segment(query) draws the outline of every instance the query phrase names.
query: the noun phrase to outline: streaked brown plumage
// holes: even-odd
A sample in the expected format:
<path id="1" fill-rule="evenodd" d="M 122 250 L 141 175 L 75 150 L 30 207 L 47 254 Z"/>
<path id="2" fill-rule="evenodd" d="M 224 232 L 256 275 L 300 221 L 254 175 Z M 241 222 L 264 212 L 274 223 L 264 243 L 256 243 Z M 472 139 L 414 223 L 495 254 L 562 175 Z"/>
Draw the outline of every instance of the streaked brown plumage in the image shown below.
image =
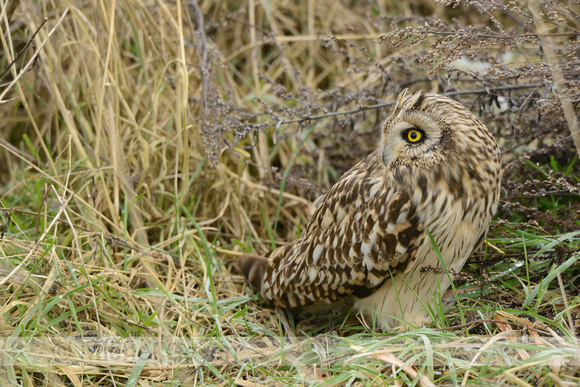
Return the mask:
<path id="1" fill-rule="evenodd" d="M 427 267 L 442 268 L 427 232 L 432 236 L 450 273 L 458 272 L 476 246 L 483 240 L 499 199 L 501 164 L 499 149 L 490 132 L 481 121 L 462 105 L 444 96 L 418 93 L 411 95 L 404 90 L 399 97 L 393 113 L 384 123 L 378 148 L 344 175 L 323 198 L 302 235 L 295 241 L 268 253 L 265 257 L 249 255 L 240 258 L 239 265 L 253 289 L 261 292 L 263 299 L 271 304 L 289 308 L 320 302 L 332 303 L 350 295 L 354 296 L 359 309 L 376 319 L 377 324 L 384 329 L 401 324 L 397 319 L 420 325 L 428 320 L 428 312 L 439 292 L 443 293 L 450 284 L 446 273 L 442 270 L 420 270 Z"/>

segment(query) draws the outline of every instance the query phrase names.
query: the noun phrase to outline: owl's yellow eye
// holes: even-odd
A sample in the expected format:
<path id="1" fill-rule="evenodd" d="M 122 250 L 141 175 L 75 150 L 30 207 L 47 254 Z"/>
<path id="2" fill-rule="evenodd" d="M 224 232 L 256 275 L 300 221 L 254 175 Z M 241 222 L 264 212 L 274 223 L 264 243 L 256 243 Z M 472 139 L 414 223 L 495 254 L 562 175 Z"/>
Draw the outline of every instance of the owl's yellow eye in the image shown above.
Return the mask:
<path id="1" fill-rule="evenodd" d="M 404 138 L 410 143 L 416 143 L 420 142 L 423 138 L 423 131 L 420 130 L 416 128 L 412 128 L 407 130 L 404 134 Z"/>

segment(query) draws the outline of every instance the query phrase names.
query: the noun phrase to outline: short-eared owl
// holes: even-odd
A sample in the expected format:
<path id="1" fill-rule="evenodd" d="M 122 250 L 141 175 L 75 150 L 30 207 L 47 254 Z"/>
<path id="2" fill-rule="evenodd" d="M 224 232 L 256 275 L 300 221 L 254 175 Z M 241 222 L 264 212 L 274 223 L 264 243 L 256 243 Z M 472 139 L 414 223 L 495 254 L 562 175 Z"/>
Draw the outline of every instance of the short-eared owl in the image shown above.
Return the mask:
<path id="1" fill-rule="evenodd" d="M 289 308 L 321 302 L 332 303 L 350 295 L 354 296 L 356 307 L 375 320 L 378 326 L 385 329 L 403 324 L 398 319 L 419 325 L 429 321 L 429 311 L 437 297 L 451 285 L 430 238 L 430 233 L 451 276 L 460 271 L 472 251 L 484 240 L 487 228 L 497 208 L 500 188 L 501 162 L 499 149 L 492 135 L 483 123 L 461 104 L 441 95 L 417 93 L 413 95 L 404 90 L 399 96 L 393 114 L 384 122 L 378 148 L 344 175 L 321 200 L 305 230 L 298 239 L 263 256 L 249 255 L 240 257 L 239 266 L 253 289 L 261 292 L 262 298 L 271 304 Z"/>

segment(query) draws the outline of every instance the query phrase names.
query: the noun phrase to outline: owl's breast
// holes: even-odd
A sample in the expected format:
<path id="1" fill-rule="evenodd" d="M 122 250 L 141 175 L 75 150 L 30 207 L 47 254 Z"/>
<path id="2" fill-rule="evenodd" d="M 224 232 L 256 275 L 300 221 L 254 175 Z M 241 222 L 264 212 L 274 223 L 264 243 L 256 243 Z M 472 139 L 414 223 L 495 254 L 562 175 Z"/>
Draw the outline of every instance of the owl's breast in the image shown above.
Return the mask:
<path id="1" fill-rule="evenodd" d="M 418 212 L 423 222 L 424 226 L 431 234 L 440 251 L 447 268 L 461 269 L 481 236 L 487 230 L 497 206 L 497 198 L 494 192 L 489 192 L 488 195 L 477 197 L 464 197 L 455 199 L 451 196 L 441 195 L 420 206 Z M 422 256 L 432 255 L 429 252 L 433 250 L 431 241 L 428 237 L 418 254 L 418 260 Z M 437 258 L 427 264 L 431 266 L 441 267 Z"/>

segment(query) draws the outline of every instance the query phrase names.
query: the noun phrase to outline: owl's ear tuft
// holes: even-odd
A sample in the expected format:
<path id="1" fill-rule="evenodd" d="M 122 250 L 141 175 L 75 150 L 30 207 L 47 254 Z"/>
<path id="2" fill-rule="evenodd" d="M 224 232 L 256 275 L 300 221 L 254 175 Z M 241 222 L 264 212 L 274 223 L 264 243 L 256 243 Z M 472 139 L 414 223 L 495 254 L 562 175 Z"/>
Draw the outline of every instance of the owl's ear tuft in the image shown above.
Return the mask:
<path id="1" fill-rule="evenodd" d="M 253 291 L 257 292 L 261 290 L 263 280 L 263 276 L 268 262 L 268 259 L 264 257 L 256 255 L 242 255 L 238 260 L 237 265 L 239 269 L 244 275 L 247 281 L 250 285 Z"/>
<path id="2" fill-rule="evenodd" d="M 402 90 L 397 98 L 396 105 L 396 107 L 401 107 L 402 104 L 409 94 L 409 90 L 406 88 L 403 90 Z"/>
<path id="3" fill-rule="evenodd" d="M 419 91 L 414 94 L 411 94 L 408 89 L 404 89 L 399 95 L 397 99 L 396 104 L 395 111 L 409 110 L 420 104 L 424 96 L 422 92 L 423 91 Z"/>

